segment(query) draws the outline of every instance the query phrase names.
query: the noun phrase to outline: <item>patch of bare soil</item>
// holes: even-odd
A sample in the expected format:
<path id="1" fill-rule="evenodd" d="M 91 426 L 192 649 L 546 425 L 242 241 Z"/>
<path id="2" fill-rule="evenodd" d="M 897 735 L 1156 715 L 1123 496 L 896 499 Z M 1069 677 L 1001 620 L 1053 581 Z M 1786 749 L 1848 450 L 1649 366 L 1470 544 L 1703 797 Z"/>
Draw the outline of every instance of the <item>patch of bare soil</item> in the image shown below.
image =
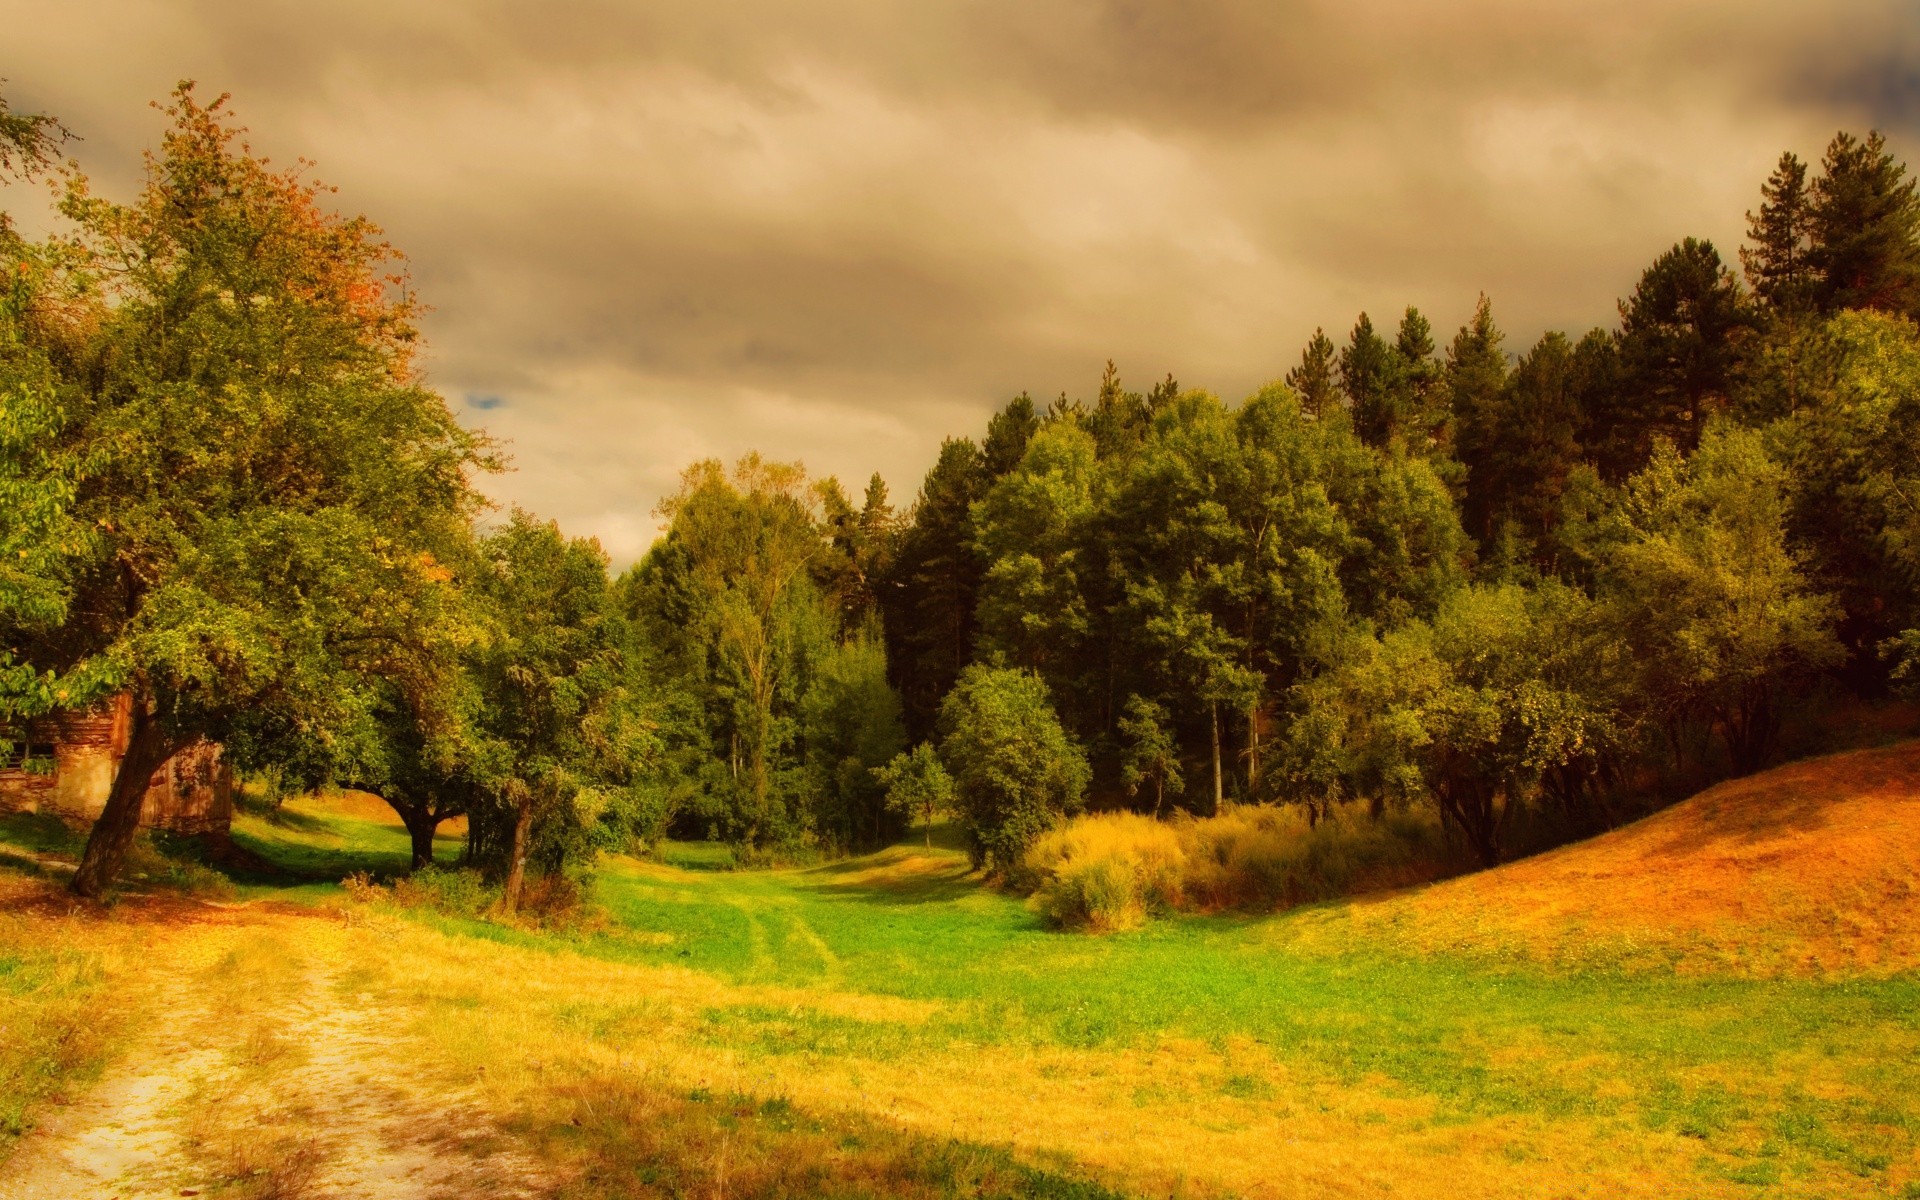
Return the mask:
<path id="1" fill-rule="evenodd" d="M 133 1051 L 90 1092 L 46 1117 L 0 1168 L 0 1200 L 146 1200 L 214 1192 L 236 1200 L 451 1200 L 456 1197 L 533 1198 L 553 1191 L 537 1165 L 514 1150 L 468 1096 L 435 1092 L 412 1078 L 410 1050 L 391 1032 L 397 1019 L 341 986 L 338 968 L 300 942 L 304 919 L 262 913 L 243 936 L 269 937 L 283 958 L 273 976 L 208 988 L 204 972 L 166 971 L 152 1026 Z"/>

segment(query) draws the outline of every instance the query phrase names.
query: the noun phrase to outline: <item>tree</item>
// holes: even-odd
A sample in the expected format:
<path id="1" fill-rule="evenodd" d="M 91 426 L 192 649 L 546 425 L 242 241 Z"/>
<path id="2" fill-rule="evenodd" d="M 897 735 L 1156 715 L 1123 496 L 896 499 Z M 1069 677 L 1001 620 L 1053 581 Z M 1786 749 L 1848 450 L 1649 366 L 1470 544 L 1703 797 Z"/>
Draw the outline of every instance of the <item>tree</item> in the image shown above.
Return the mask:
<path id="1" fill-rule="evenodd" d="M 891 573 L 880 590 L 892 679 L 901 693 L 909 735 L 924 738 L 932 733 L 941 701 L 972 657 L 977 630 L 976 607 L 983 568 L 974 547 L 972 506 L 984 493 L 992 479 L 978 447 L 966 438 L 943 441 L 938 459 L 923 481 L 908 527 L 901 534 Z M 996 444 L 997 458 L 1017 462 L 1025 450 L 1024 421 L 1004 423 L 1005 436 Z"/>
<path id="2" fill-rule="evenodd" d="M 1853 652 L 1858 682 L 1870 689 L 1879 685 L 1878 645 L 1920 622 L 1920 459 L 1920 333 L 1911 322 L 1887 314 L 1857 311 L 1839 314 L 1815 328 L 1808 342 L 1801 403 L 1769 428 L 1769 445 L 1788 467 L 1791 493 L 1789 525 L 1793 543 L 1804 550 L 1812 583 L 1835 596 L 1841 607 L 1840 636 Z"/>
<path id="3" fill-rule="evenodd" d="M 1442 373 L 1442 386 L 1454 423 L 1455 452 L 1466 469 L 1465 492 L 1465 518 L 1467 531 L 1484 543 L 1493 537 L 1491 496 L 1498 494 L 1495 441 L 1508 369 L 1507 355 L 1500 349 L 1504 336 L 1494 322 L 1489 299 L 1483 294 L 1478 300 L 1473 318 L 1457 332 L 1449 347 Z"/>
<path id="4" fill-rule="evenodd" d="M 803 691 L 805 645 L 831 639 L 833 631 L 817 627 L 819 598 L 809 573 L 824 560 L 827 548 L 801 465 L 770 462 L 750 453 L 728 475 L 717 461 L 707 460 L 686 469 L 678 493 L 662 502 L 659 512 L 671 520 L 663 545 L 656 547 L 659 587 L 672 594 L 683 635 L 692 635 L 712 658 L 705 675 L 720 716 L 739 794 L 737 836 L 749 847 L 793 833 L 793 814 L 776 784 L 777 759 L 794 732 L 790 714 Z"/>
<path id="5" fill-rule="evenodd" d="M 1747 213 L 1750 245 L 1741 249 L 1740 257 L 1749 286 L 1757 298 L 1779 315 L 1800 314 L 1813 300 L 1815 274 L 1809 256 L 1809 241 L 1812 230 L 1812 215 L 1804 163 L 1794 154 L 1786 151 L 1762 188 L 1762 203 L 1759 213 Z"/>
<path id="6" fill-rule="evenodd" d="M 1336 348 L 1321 328 L 1317 328 L 1302 353 L 1300 363 L 1288 372 L 1284 382 L 1295 394 L 1303 410 L 1310 416 L 1317 418 L 1331 415 L 1338 403 L 1335 375 Z"/>
<path id="7" fill-rule="evenodd" d="M 975 545 L 986 569 L 980 592 L 978 616 L 983 650 L 1020 666 L 1040 668 L 1074 658 L 1081 650 L 1090 625 L 1080 579 L 1088 564 L 1081 542 L 1083 526 L 1093 513 L 1095 482 L 1100 469 L 1095 439 L 1075 421 L 1053 421 L 1033 437 L 1018 467 L 997 481 L 972 510 Z"/>
<path id="8" fill-rule="evenodd" d="M 819 651 L 808 665 L 808 682 L 801 704 L 800 737 L 803 744 L 810 814 L 815 828 L 828 832 L 840 847 L 883 846 L 899 828 L 888 826 L 891 809 L 873 772 L 896 757 L 906 743 L 899 698 L 887 682 L 886 655 L 875 630 L 868 629 Z"/>
<path id="9" fill-rule="evenodd" d="M 484 442 L 463 430 L 413 372 L 413 303 L 395 270 L 397 257 L 367 221 L 325 212 L 320 187 L 294 172 L 274 174 L 237 144 L 221 100 L 205 106 L 182 84 L 167 111 L 172 123 L 136 202 L 124 206 L 93 196 L 83 176 L 71 179 L 62 207 L 77 231 L 56 249 L 13 248 L 28 276 L 45 269 L 73 299 L 64 329 L 27 322 L 17 335 L 57 368 L 62 405 L 56 429 L 42 430 L 32 462 L 9 456 L 32 490 L 72 488 L 62 512 L 86 538 L 63 544 L 51 573 L 74 602 L 36 623 L 10 623 L 5 638 L 19 669 L 7 682 L 59 680 L 50 698 L 58 708 L 85 708 L 119 689 L 131 694 L 130 742 L 72 885 L 78 894 L 96 896 L 112 881 L 136 829 L 147 778 L 177 750 L 198 739 L 220 740 L 238 714 L 276 711 L 291 725 L 321 731 L 353 722 L 377 683 L 421 670 L 457 645 L 457 608 L 440 556 L 459 539 L 479 502 L 467 477 L 492 464 Z"/>
<path id="10" fill-rule="evenodd" d="M 1164 810 L 1166 791 L 1170 786 L 1176 793 L 1184 787 L 1178 747 L 1168 727 L 1166 709 L 1157 703 L 1137 695 L 1129 696 L 1118 726 L 1126 744 L 1122 765 L 1122 778 L 1130 795 L 1136 795 L 1142 784 L 1151 782 L 1154 789 L 1154 813 L 1157 818 Z"/>
<path id="11" fill-rule="evenodd" d="M 1003 872 L 1014 867 L 1033 839 L 1081 807 L 1090 772 L 1084 754 L 1059 723 L 1044 681 L 1030 671 L 974 665 L 968 668 L 942 704 L 939 757 L 954 780 L 956 806 L 967 835 L 970 856 L 975 866 Z"/>
<path id="12" fill-rule="evenodd" d="M 1608 741 L 1615 714 L 1610 708 L 1608 632 L 1593 619 L 1592 603 L 1577 590 L 1550 581 L 1534 589 L 1512 584 L 1467 586 L 1449 595 L 1431 622 L 1414 619 L 1378 636 L 1363 635 L 1350 644 L 1347 660 L 1329 685 L 1311 690 L 1318 732 L 1341 749 L 1340 768 L 1355 790 L 1432 801 L 1448 826 L 1459 829 L 1483 866 L 1496 866 L 1503 856 L 1503 834 L 1514 813 L 1530 801 L 1544 773 L 1580 760 Z"/>
<path id="13" fill-rule="evenodd" d="M 1809 247 L 1807 254 L 1816 305 L 1825 315 L 1848 309 L 1867 309 L 1920 317 L 1920 200 L 1915 180 L 1905 178 L 1905 168 L 1886 149 L 1884 136 L 1875 130 L 1863 141 L 1843 131 L 1836 134 L 1822 160 L 1822 174 L 1812 187 L 1807 216 Z"/>
<path id="14" fill-rule="evenodd" d="M 1469 480 L 1466 508 L 1475 527 L 1486 531 L 1489 542 L 1497 542 L 1502 532 L 1511 533 L 1543 564 L 1551 555 L 1547 549 L 1557 523 L 1567 478 L 1580 460 L 1579 434 L 1582 424 L 1578 354 L 1562 333 L 1547 333 L 1515 366 L 1498 397 L 1494 417 L 1481 432 L 1476 444 L 1476 470 Z"/>
<path id="15" fill-rule="evenodd" d="M 1384 446 L 1398 425 L 1395 394 L 1398 374 L 1393 347 L 1377 334 L 1368 314 L 1362 312 L 1350 334 L 1349 344 L 1341 350 L 1339 357 L 1339 379 L 1352 409 L 1355 430 L 1368 445 Z"/>
<path id="16" fill-rule="evenodd" d="M 1736 773 L 1759 770 L 1774 747 L 1781 698 L 1844 657 L 1832 630 L 1836 609 L 1831 597 L 1812 588 L 1786 538 L 1788 475 L 1754 431 L 1716 424 L 1691 459 L 1683 459 L 1669 442 L 1659 442 L 1648 465 L 1628 481 L 1611 530 L 1612 545 L 1601 551 L 1603 591 L 1623 609 L 1623 625 L 1642 673 L 1639 688 L 1679 746 L 1678 722 L 1700 718 L 1721 735 Z"/>
<path id="17" fill-rule="evenodd" d="M 1755 319 L 1743 291 L 1710 242 L 1688 238 L 1667 251 L 1644 273 L 1632 296 L 1621 303 L 1620 354 L 1624 377 L 1604 410 L 1595 414 L 1596 452 L 1604 475 L 1615 480 L 1645 464 L 1656 439 L 1665 437 L 1688 453 L 1697 445 L 1710 417 L 1728 408 L 1744 346 L 1755 328 Z"/>
<path id="18" fill-rule="evenodd" d="M 471 652 L 471 670 L 484 705 L 478 721 L 487 746 L 477 755 L 479 799 L 469 813 L 471 858 L 503 882 L 501 907 L 510 913 L 518 906 L 531 858 L 537 870 L 552 875 L 579 858 L 591 842 L 590 827 L 613 802 L 613 792 L 632 783 L 630 772 L 648 757 L 648 730 L 625 709 L 631 694 L 625 623 L 612 602 L 604 554 L 593 540 L 565 537 L 557 527 L 515 509 L 508 524 L 482 542 L 483 567 L 475 586 L 487 602 L 493 634 Z"/>
<path id="19" fill-rule="evenodd" d="M 918 817 L 924 825 L 927 849 L 932 849 L 931 830 L 934 820 L 953 811 L 955 792 L 954 781 L 941 762 L 932 744 L 923 741 L 911 751 L 898 753 L 886 766 L 874 769 L 874 776 L 885 791 L 887 809 L 909 818 Z"/>

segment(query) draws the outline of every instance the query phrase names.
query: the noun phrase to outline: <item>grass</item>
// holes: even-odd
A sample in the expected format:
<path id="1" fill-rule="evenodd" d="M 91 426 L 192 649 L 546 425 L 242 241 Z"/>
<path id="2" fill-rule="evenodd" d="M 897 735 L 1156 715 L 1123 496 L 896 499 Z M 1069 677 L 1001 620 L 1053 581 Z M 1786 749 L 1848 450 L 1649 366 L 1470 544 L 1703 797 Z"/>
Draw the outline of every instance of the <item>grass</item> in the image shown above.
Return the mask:
<path id="1" fill-rule="evenodd" d="M 1719 949 L 1703 956 L 1688 938 L 1729 856 L 1753 856 L 1748 872 L 1785 871 L 1767 832 L 1819 778 L 1789 775 L 1709 799 L 1721 824 L 1664 825 L 1593 843 L 1589 859 L 1545 859 L 1384 900 L 1320 905 L 1276 917 L 1179 914 L 1101 938 L 1054 932 L 1021 900 L 980 887 L 955 849 L 905 845 L 852 862 L 772 872 L 734 871 L 715 847 L 665 845 L 657 861 L 605 860 L 595 890 L 607 920 L 572 931 L 540 931 L 418 910 L 346 904 L 353 924 L 327 926 L 356 988 L 411 1016 L 412 1057 L 450 1088 L 473 1089 L 582 1196 L 668 1195 L 1224 1193 L 1302 1195 L 1906 1195 L 1920 1182 L 1920 980 L 1897 956 L 1805 958 L 1810 933 L 1748 895 L 1709 924 Z M 252 847 L 301 871 L 358 869 L 396 851 L 397 828 L 316 803 Z M 1635 924 L 1597 898 L 1583 909 L 1566 896 L 1584 877 L 1632 893 L 1636 860 L 1688 899 L 1673 921 Z M 1886 761 L 1845 758 L 1821 778 L 1859 791 L 1886 838 L 1901 787 Z M 1704 833 L 1699 861 L 1650 849 Z M 1818 825 L 1849 846 L 1850 816 L 1828 810 Z M 1746 958 L 1721 953 L 1743 933 L 1758 946 Z M 1849 899 L 1864 884 L 1829 864 Z M 1859 940 L 1829 914 L 1835 945 Z M 1809 882 L 1786 906 L 1804 917 Z M 1780 838 L 1809 829 L 1804 813 Z"/>

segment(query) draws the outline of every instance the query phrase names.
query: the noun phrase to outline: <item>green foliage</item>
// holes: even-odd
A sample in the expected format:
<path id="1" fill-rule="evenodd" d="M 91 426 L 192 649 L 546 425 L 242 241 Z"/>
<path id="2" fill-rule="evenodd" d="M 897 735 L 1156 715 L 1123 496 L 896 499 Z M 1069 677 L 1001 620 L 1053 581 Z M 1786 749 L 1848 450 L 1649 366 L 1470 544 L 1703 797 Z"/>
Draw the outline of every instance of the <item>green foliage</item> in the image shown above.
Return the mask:
<path id="1" fill-rule="evenodd" d="M 1431 800 L 1487 866 L 1502 859 L 1504 832 L 1517 809 L 1530 801 L 1544 774 L 1588 760 L 1615 737 L 1618 720 L 1609 665 L 1618 655 L 1585 594 L 1551 581 L 1535 589 L 1512 584 L 1467 586 L 1448 597 L 1431 621 L 1411 620 L 1380 635 L 1359 634 L 1348 643 L 1340 670 L 1304 685 L 1298 698 L 1313 716 L 1307 727 L 1326 741 L 1298 749 L 1305 760 L 1298 771 L 1326 791 L 1330 780 L 1345 780 L 1356 792 L 1414 800 Z"/>
<path id="2" fill-rule="evenodd" d="M 475 589 L 485 601 L 492 634 L 470 652 L 471 671 L 484 705 L 478 716 L 479 743 L 471 761 L 477 784 L 470 819 L 470 860 L 503 884 L 502 904 L 510 910 L 517 905 L 528 868 L 537 876 L 558 877 L 590 855 L 596 829 L 657 754 L 653 730 L 634 692 L 626 622 L 612 601 L 605 559 L 596 542 L 565 537 L 558 528 L 516 510 L 508 523 L 483 541 Z"/>
<path id="3" fill-rule="evenodd" d="M 954 811 L 955 785 L 931 744 L 923 742 L 915 746 L 912 751 L 898 753 L 885 767 L 875 768 L 873 775 L 884 790 L 886 807 L 904 818 L 921 820 L 925 827 L 927 848 L 932 848 L 931 830 L 935 820 Z"/>
<path id="4" fill-rule="evenodd" d="M 1090 775 L 1084 754 L 1057 721 L 1046 685 L 1032 671 L 974 666 L 965 671 L 941 708 L 939 756 L 953 778 L 956 801 L 975 866 L 1005 872 L 1016 866 L 1028 843 L 1081 805 Z"/>
<path id="5" fill-rule="evenodd" d="M 1838 664 L 1844 653 L 1833 632 L 1835 602 L 1811 585 L 1786 537 L 1789 476 L 1756 432 L 1718 424 L 1710 429 L 1693 459 L 1682 459 L 1670 444 L 1659 444 L 1648 466 L 1629 481 L 1605 542 L 1598 550 L 1603 588 L 1620 607 L 1620 627 L 1634 654 L 1637 695 L 1654 720 L 1667 723 L 1698 716 L 1721 733 L 1736 772 L 1763 766 L 1776 741 L 1780 702 L 1817 673 Z"/>
<path id="6" fill-rule="evenodd" d="M 220 101 L 204 106 L 184 84 L 167 110 L 172 122 L 138 199 L 126 206 L 95 196 L 82 176 L 70 178 L 62 205 L 74 236 L 39 248 L 8 244 L 6 270 L 64 303 L 8 309 L 8 394 L 37 396 L 4 420 L 9 447 L 18 445 L 17 412 L 40 428 L 31 454 L 9 449 L 1 466 L 9 496 L 38 497 L 29 510 L 56 524 L 31 570 L 43 584 L 29 621 L 1 612 L 6 650 L 21 669 L 4 673 L 8 709 L 28 708 L 51 673 L 58 707 L 83 707 L 123 687 L 135 700 L 129 781 L 194 737 L 223 739 L 239 713 L 270 713 L 321 736 L 356 722 L 376 681 L 405 675 L 457 645 L 459 616 L 440 554 L 462 536 L 478 502 L 468 476 L 492 464 L 484 441 L 465 431 L 412 371 L 414 301 L 399 285 L 397 257 L 365 219 L 340 217 L 320 207 L 324 190 L 295 172 L 275 174 L 242 147 Z M 109 820 L 75 883 L 84 892 L 103 887 L 130 835 L 131 782 L 108 803 Z M 86 595 L 84 611 L 57 601 L 68 593 Z"/>
<path id="7" fill-rule="evenodd" d="M 1920 318 L 1920 194 L 1903 167 L 1886 149 L 1884 136 L 1874 130 L 1863 141 L 1843 131 L 1835 135 L 1823 157 L 1821 177 L 1813 184 L 1807 209 L 1808 259 L 1816 304 L 1824 314 L 1862 308 Z"/>
<path id="8" fill-rule="evenodd" d="M 715 461 L 697 464 L 685 473 L 681 490 L 661 507 L 672 518 L 666 536 L 620 584 L 623 601 L 665 682 L 662 778 L 655 794 L 677 815 L 750 850 L 768 848 L 788 858 L 820 842 L 846 848 L 881 843 L 899 831 L 871 774 L 906 743 L 900 700 L 889 683 L 886 650 L 873 623 L 874 595 L 898 554 L 883 485 L 870 484 L 863 509 L 855 511 L 832 480 L 811 487 L 800 467 L 747 456 L 729 475 Z"/>
<path id="9" fill-rule="evenodd" d="M 1858 658 L 1870 659 L 1874 645 L 1920 621 L 1920 461 L 1920 334 L 1908 320 L 1876 313 L 1851 311 L 1820 324 L 1803 341 L 1796 405 L 1769 428 L 1769 442 L 1791 470 L 1790 530 L 1809 555 L 1809 569 L 1820 587 L 1837 595 L 1845 613 L 1844 629 Z"/>
<path id="10" fill-rule="evenodd" d="M 1122 778 L 1129 795 L 1136 795 L 1144 784 L 1152 783 L 1155 816 L 1163 811 L 1166 791 L 1170 788 L 1177 794 L 1184 788 L 1178 748 L 1168 724 L 1168 714 L 1162 706 L 1135 694 L 1129 697 L 1118 724 L 1125 748 L 1122 759 Z"/>
<path id="11" fill-rule="evenodd" d="M 811 665 L 811 680 L 801 706 L 801 735 L 804 745 L 809 809 L 814 827 L 840 848 L 883 845 L 899 832 L 898 810 L 889 803 L 884 784 L 874 773 L 901 754 L 905 741 L 899 698 L 887 682 L 885 652 L 876 631 L 867 630 L 845 642 L 824 648 Z"/>

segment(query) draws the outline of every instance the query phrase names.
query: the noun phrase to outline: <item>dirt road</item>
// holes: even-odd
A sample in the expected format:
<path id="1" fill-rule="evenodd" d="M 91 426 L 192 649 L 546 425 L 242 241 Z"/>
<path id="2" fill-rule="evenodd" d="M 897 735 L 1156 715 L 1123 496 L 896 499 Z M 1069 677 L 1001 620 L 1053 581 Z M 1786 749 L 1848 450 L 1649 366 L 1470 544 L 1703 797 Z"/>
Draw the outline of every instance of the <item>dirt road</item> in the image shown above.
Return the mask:
<path id="1" fill-rule="evenodd" d="M 51 1110 L 0 1168 L 0 1200 L 145 1200 L 211 1191 L 248 1200 L 403 1200 L 462 1197 L 536 1197 L 552 1190 L 532 1163 L 521 1158 L 468 1097 L 425 1084 L 397 1028 L 400 1020 L 348 986 L 323 919 L 235 908 L 208 923 L 156 931 L 152 953 L 174 967 L 157 971 L 147 1027 L 119 1063 L 73 1104 Z"/>

